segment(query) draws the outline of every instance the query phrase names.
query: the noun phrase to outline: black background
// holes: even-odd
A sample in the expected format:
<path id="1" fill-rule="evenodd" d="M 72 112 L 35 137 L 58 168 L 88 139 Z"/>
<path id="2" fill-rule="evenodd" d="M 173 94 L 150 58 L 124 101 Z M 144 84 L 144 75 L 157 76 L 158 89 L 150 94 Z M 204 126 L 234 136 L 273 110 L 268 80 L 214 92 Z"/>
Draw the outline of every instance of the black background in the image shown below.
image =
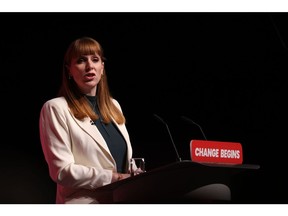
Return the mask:
<path id="1" fill-rule="evenodd" d="M 105 65 L 112 94 L 120 103 L 127 120 L 127 127 L 130 134 L 135 156 L 145 157 L 147 170 L 167 164 L 175 162 L 177 158 L 165 125 L 155 119 L 154 113 L 163 118 L 169 126 L 172 137 L 182 159 L 190 159 L 189 143 L 193 139 L 203 139 L 203 135 L 198 127 L 183 121 L 180 116 L 184 115 L 196 122 L 201 126 L 208 140 L 238 142 L 243 146 L 245 164 L 257 164 L 261 166 L 259 170 L 240 173 L 232 179 L 232 194 L 234 203 L 287 203 L 286 167 L 287 149 L 287 96 L 287 53 L 288 33 L 287 29 L 288 13 L 178 13 L 0 13 L 1 24 L 0 47 L 2 137 L 0 159 L 1 178 L 0 183 L 0 203 L 55 203 L 55 185 L 50 179 L 39 141 L 38 119 L 41 106 L 47 100 L 55 96 L 61 81 L 62 60 L 67 47 L 73 39 L 84 36 L 90 36 L 96 39 L 102 44 L 107 61 Z"/>

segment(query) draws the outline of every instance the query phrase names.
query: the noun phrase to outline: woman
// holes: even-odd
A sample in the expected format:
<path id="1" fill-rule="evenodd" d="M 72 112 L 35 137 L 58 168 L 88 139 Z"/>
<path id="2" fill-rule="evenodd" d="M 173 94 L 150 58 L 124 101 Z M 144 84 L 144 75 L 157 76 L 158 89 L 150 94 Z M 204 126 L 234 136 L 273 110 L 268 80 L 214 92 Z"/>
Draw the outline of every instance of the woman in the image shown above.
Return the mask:
<path id="1" fill-rule="evenodd" d="M 103 51 L 100 44 L 92 38 L 87 37 L 83 37 L 72 42 L 67 51 L 64 57 L 62 83 L 58 97 L 47 101 L 41 109 L 39 122 L 40 136 L 41 143 L 45 158 L 48 164 L 50 176 L 57 184 L 56 203 L 98 203 L 98 195 L 94 190 L 99 187 L 130 177 L 129 170 L 129 160 L 132 156 L 132 149 L 129 136 L 125 124 L 125 118 L 118 102 L 110 95 L 104 65 L 104 59 Z"/>

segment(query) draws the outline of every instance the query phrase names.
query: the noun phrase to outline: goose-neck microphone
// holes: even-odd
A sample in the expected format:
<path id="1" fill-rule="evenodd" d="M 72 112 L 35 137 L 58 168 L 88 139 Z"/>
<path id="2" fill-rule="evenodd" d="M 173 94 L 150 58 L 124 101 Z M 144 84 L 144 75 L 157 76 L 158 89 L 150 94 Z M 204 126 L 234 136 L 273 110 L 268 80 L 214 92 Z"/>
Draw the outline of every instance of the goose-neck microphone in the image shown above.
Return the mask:
<path id="1" fill-rule="evenodd" d="M 206 141 L 207 139 L 200 125 L 196 123 L 192 120 L 189 118 L 185 116 L 181 116 L 181 120 L 182 119 L 191 124 L 193 124 L 197 126 L 197 128 L 198 126 L 202 134 Z"/>
<path id="2" fill-rule="evenodd" d="M 175 151 L 178 159 L 180 163 L 181 161 L 181 157 L 180 159 L 179 154 L 173 139 L 169 128 L 167 123 L 159 116 L 156 114 L 153 115 L 159 120 L 159 121 L 165 125 L 167 130 L 170 137 L 170 139 L 174 148 Z"/>

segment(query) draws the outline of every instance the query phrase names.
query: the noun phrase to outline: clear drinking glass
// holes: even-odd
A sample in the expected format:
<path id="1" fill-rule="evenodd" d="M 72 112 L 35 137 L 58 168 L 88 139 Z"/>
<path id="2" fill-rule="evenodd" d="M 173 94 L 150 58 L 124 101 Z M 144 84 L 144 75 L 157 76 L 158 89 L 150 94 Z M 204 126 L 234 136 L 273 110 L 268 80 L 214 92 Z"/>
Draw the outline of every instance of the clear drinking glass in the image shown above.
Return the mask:
<path id="1" fill-rule="evenodd" d="M 130 168 L 130 172 L 131 176 L 133 176 L 137 175 L 146 171 L 145 168 L 145 159 L 143 158 L 131 158 L 130 161 L 130 165 L 129 163 Z"/>

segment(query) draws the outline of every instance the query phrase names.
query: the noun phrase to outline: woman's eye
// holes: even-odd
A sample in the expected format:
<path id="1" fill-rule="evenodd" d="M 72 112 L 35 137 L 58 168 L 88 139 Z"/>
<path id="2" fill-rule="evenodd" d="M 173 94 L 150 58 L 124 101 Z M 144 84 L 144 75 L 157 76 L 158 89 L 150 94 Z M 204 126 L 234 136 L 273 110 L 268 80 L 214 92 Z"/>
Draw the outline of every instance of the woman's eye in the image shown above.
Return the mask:
<path id="1" fill-rule="evenodd" d="M 94 62 L 98 62 L 99 60 L 99 58 L 93 58 L 92 61 Z"/>
<path id="2" fill-rule="evenodd" d="M 82 63 L 86 60 L 83 58 L 79 58 L 77 61 L 78 64 Z"/>

